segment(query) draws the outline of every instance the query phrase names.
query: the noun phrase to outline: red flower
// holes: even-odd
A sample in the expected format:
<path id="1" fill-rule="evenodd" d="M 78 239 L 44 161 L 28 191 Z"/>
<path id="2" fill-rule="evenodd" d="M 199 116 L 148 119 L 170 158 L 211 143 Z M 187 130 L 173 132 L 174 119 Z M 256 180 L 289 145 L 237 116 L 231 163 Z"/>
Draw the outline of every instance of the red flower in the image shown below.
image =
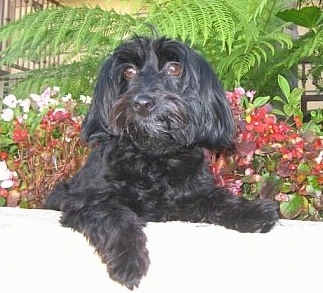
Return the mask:
<path id="1" fill-rule="evenodd" d="M 294 118 L 295 124 L 297 128 L 301 128 L 303 124 L 302 123 L 301 117 L 297 115 L 298 116 L 294 116 Z"/>
<path id="2" fill-rule="evenodd" d="M 66 111 L 62 109 L 55 109 L 57 110 L 52 110 L 48 112 L 48 116 L 50 121 L 62 121 L 70 117 L 70 114 Z"/>
<path id="3" fill-rule="evenodd" d="M 20 142 L 26 140 L 28 137 L 28 133 L 27 129 L 19 128 L 15 128 L 13 132 L 13 140 L 16 142 Z"/>
<path id="4" fill-rule="evenodd" d="M 7 160 L 8 158 L 8 153 L 4 152 L 0 152 L 0 160 L 3 161 Z"/>
<path id="5" fill-rule="evenodd" d="M 0 197 L 7 197 L 9 193 L 8 192 L 6 189 L 0 187 Z"/>

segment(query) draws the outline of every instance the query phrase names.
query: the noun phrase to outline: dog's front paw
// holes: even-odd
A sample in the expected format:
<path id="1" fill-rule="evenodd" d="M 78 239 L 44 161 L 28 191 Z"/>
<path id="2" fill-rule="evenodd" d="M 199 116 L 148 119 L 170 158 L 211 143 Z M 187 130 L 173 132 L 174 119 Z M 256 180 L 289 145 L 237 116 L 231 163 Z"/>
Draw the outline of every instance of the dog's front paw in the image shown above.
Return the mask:
<path id="1" fill-rule="evenodd" d="M 131 290 L 135 287 L 138 287 L 142 277 L 146 275 L 150 263 L 148 251 L 144 243 L 140 245 L 133 243 L 126 245 L 120 244 L 108 254 L 107 266 L 110 277 L 114 280 L 125 286 Z"/>
<path id="2" fill-rule="evenodd" d="M 278 205 L 273 201 L 266 199 L 259 199 L 257 200 L 245 202 L 243 209 L 240 214 L 237 218 L 236 226 L 236 230 L 243 232 L 256 232 L 265 233 L 270 231 L 277 222 L 279 218 Z"/>

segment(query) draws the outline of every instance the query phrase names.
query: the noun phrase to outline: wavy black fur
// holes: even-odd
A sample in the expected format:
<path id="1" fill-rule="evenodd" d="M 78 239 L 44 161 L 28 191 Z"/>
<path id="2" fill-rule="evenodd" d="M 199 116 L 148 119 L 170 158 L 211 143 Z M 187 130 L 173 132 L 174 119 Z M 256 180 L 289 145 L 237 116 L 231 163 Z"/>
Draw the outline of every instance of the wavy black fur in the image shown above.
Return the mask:
<path id="1" fill-rule="evenodd" d="M 168 39 L 153 39 L 137 37 L 119 46 L 103 66 L 96 87 L 93 101 L 83 124 L 82 136 L 92 147 L 92 151 L 85 165 L 70 181 L 58 183 L 46 201 L 45 208 L 62 210 L 61 223 L 85 235 L 98 252 L 112 279 L 132 289 L 136 286 L 147 272 L 150 262 L 146 245 L 147 239 L 143 229 L 148 221 L 159 222 L 176 220 L 217 224 L 243 232 L 268 232 L 278 220 L 277 206 L 274 202 L 263 199 L 249 201 L 244 198 L 235 196 L 225 189 L 215 186 L 213 178 L 203 154 L 203 148 L 221 151 L 232 147 L 235 127 L 232 114 L 223 90 L 213 71 L 205 60 L 183 43 Z"/>

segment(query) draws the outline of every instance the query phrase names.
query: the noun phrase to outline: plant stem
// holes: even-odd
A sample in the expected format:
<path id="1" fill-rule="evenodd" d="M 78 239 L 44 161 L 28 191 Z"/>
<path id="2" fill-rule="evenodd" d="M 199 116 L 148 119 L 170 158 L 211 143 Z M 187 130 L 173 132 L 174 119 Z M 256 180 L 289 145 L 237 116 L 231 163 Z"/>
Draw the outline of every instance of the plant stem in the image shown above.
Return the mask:
<path id="1" fill-rule="evenodd" d="M 269 13 L 264 25 L 263 30 L 265 31 L 270 19 L 271 19 L 271 16 L 273 12 L 274 7 L 276 6 L 276 2 L 278 1 L 274 0 L 272 2 L 271 10 L 270 8 L 270 13 Z"/>

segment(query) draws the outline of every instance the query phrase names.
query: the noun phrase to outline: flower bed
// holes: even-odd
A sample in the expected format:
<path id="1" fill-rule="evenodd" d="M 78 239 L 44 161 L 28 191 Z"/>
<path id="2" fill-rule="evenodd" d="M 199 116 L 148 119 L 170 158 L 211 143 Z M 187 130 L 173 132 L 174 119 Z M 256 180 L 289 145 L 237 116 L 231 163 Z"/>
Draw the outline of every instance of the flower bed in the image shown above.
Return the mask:
<path id="1" fill-rule="evenodd" d="M 229 154 L 210 154 L 211 161 L 210 166 L 217 184 L 228 187 L 238 196 L 244 196 L 251 199 L 258 197 L 271 198 L 279 203 L 282 217 L 289 219 L 300 219 L 321 220 L 323 208 L 323 134 L 322 129 L 323 115 L 321 111 L 313 112 L 311 122 L 302 123 L 302 114 L 300 110 L 301 88 L 291 91 L 286 80 L 280 76 L 279 83 L 285 97 L 255 97 L 255 92 L 237 88 L 226 94 L 231 103 L 237 123 L 236 152 Z M 54 184 L 59 180 L 68 178 L 75 173 L 86 160 L 88 149 L 79 138 L 81 121 L 91 99 L 83 96 L 75 99 L 69 95 L 60 97 L 58 88 L 48 89 L 40 95 L 31 94 L 27 99 L 18 99 L 11 94 L 3 99 L 0 121 L 0 206 L 18 206 L 28 208 L 40 208 L 43 201 Z M 278 106 L 273 107 L 268 101 L 274 101 Z"/>
<path id="2" fill-rule="evenodd" d="M 56 182 L 69 177 L 77 171 L 85 160 L 89 149 L 81 142 L 79 137 L 82 118 L 91 98 L 82 96 L 77 101 L 69 95 L 59 97 L 59 88 L 47 89 L 41 95 L 31 94 L 28 98 L 18 99 L 13 95 L 6 96 L 3 101 L 0 125 L 0 205 L 13 206 L 19 206 L 27 208 L 41 207 L 43 200 Z"/>
<path id="3" fill-rule="evenodd" d="M 239 196 L 243 195 L 251 199 L 258 197 L 274 199 L 279 203 L 282 217 L 289 219 L 302 219 L 321 220 L 323 207 L 323 139 L 322 126 L 323 118 L 322 111 L 313 112 L 311 122 L 302 124 L 303 115 L 300 109 L 302 89 L 296 89 L 291 91 L 286 80 L 280 76 L 279 81 L 280 87 L 285 97 L 275 97 L 271 99 L 267 97 L 254 97 L 254 92 L 246 91 L 241 88 L 237 88 L 232 92 L 227 92 L 227 96 L 231 103 L 235 116 L 237 125 L 236 146 L 236 153 L 229 155 L 213 156 L 211 167 L 218 184 L 228 187 Z M 279 108 L 274 108 L 267 101 L 278 101 Z"/>

